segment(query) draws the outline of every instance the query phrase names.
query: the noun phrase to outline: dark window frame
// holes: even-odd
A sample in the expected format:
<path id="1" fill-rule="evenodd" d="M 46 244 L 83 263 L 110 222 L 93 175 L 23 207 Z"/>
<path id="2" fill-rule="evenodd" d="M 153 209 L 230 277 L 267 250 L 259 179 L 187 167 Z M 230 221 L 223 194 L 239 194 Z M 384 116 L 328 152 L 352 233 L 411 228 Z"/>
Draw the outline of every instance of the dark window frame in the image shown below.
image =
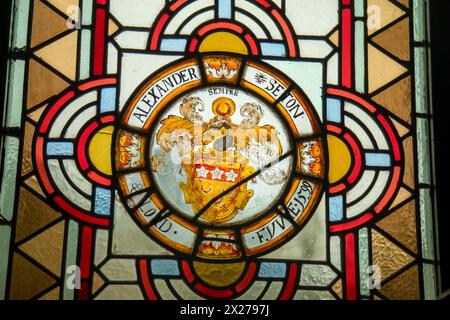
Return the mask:
<path id="1" fill-rule="evenodd" d="M 440 292 L 443 293 L 450 291 L 450 231 L 449 233 L 450 221 L 448 199 L 449 192 L 446 187 L 449 183 L 445 180 L 449 177 L 448 154 L 448 146 L 445 142 L 449 137 L 449 128 L 448 119 L 446 116 L 446 109 L 448 109 L 448 84 L 450 84 L 448 71 L 450 54 L 448 37 L 445 33 L 450 30 L 449 24 L 450 1 L 434 0 L 430 0 L 430 31 L 432 87 L 432 95 L 434 114 L 433 120 L 434 124 L 435 151 L 436 193 L 437 220 L 438 224 L 437 237 L 439 245 L 439 274 Z"/>

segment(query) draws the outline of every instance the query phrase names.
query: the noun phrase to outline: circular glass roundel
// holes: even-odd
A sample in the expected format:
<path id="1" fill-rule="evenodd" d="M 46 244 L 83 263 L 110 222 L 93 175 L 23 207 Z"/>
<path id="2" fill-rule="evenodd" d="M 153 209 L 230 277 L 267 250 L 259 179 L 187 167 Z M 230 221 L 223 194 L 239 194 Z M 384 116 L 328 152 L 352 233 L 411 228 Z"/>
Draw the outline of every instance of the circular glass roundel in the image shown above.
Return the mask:
<path id="1" fill-rule="evenodd" d="M 240 260 L 247 256 L 261 255 L 287 241 L 301 229 L 313 213 L 320 199 L 326 169 L 324 143 L 317 116 L 303 92 L 286 77 L 264 64 L 249 61 L 245 62 L 239 56 L 210 54 L 198 59 L 182 60 L 149 77 L 131 97 L 122 115 L 120 127 L 115 136 L 115 166 L 122 202 L 134 219 L 149 236 L 172 251 L 207 260 Z"/>
<path id="2" fill-rule="evenodd" d="M 285 191 L 294 166 L 291 138 L 284 122 L 268 104 L 250 92 L 221 85 L 198 89 L 183 95 L 167 106 L 150 136 L 150 159 L 153 164 L 152 176 L 156 186 L 169 205 L 190 220 L 198 218 L 198 222 L 209 226 L 226 227 L 239 225 L 259 217 L 272 208 Z M 278 160 L 284 155 L 288 155 L 283 161 Z M 270 168 L 262 169 L 273 163 Z"/>

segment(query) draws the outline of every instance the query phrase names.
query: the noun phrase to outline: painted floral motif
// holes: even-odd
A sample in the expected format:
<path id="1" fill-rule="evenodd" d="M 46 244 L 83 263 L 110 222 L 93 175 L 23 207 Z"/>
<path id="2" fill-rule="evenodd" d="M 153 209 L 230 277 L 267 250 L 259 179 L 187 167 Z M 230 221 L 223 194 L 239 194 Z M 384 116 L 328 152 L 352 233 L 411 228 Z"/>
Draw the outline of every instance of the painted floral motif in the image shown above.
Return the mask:
<path id="1" fill-rule="evenodd" d="M 236 79 L 241 62 L 237 59 L 228 57 L 212 57 L 205 59 L 204 63 L 207 76 L 213 79 L 218 79 L 234 81 Z"/>
<path id="2" fill-rule="evenodd" d="M 321 176 L 322 172 L 322 162 L 321 158 L 322 154 L 320 146 L 317 141 L 304 142 L 300 147 L 300 164 L 301 168 L 304 173 L 309 174 L 316 176 Z"/>
<path id="3" fill-rule="evenodd" d="M 238 246 L 232 241 L 235 241 L 235 237 L 232 233 L 222 232 L 210 232 L 206 231 L 205 236 L 206 240 L 201 243 L 199 250 L 200 256 L 207 257 L 212 257 L 225 259 L 236 258 L 240 256 L 240 252 Z"/>
<path id="4" fill-rule="evenodd" d="M 119 139 L 119 151 L 118 149 L 119 157 L 119 164 L 122 169 L 134 168 L 143 166 L 143 159 L 142 155 L 143 139 L 138 135 L 125 132 L 121 132 Z"/>

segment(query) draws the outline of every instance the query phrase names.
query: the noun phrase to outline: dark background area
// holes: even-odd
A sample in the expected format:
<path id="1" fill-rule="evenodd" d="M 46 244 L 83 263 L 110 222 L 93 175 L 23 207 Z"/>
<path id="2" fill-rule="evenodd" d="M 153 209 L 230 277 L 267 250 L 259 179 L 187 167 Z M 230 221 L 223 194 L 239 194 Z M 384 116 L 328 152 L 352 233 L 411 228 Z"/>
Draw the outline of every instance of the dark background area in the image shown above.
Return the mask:
<path id="1" fill-rule="evenodd" d="M 450 159 L 447 152 L 450 148 L 450 119 L 447 115 L 447 111 L 450 107 L 449 95 L 450 91 L 450 72 L 448 71 L 450 55 L 449 45 L 450 39 L 450 0 L 430 0 L 431 31 L 433 96 L 436 151 L 436 172 L 439 237 L 441 276 L 441 287 L 442 291 L 450 290 L 450 213 L 448 207 L 448 199 L 450 195 L 448 188 L 449 167 Z M 4 93 L 8 52 L 11 4 L 11 0 L 0 0 L 0 47 L 1 51 L 0 66 L 0 119 L 3 119 Z"/>
<path id="2" fill-rule="evenodd" d="M 449 96 L 450 90 L 450 79 L 449 66 L 450 52 L 449 48 L 450 36 L 450 0 L 430 0 L 430 12 L 432 75 L 434 114 L 436 169 L 437 197 L 439 240 L 440 250 L 441 278 L 442 291 L 450 290 L 450 214 L 448 205 L 450 194 L 448 187 L 449 168 L 450 160 L 448 153 L 450 146 L 450 136 L 449 132 L 450 124 L 448 113 L 450 106 Z"/>

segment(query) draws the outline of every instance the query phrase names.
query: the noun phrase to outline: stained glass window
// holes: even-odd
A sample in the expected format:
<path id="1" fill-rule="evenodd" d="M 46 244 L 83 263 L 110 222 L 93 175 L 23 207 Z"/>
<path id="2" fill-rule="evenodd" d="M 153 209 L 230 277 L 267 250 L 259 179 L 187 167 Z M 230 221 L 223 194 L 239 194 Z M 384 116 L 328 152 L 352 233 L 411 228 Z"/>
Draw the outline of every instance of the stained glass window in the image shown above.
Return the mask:
<path id="1" fill-rule="evenodd" d="M 428 15 L 427 0 L 13 0 L 12 5 L 10 52 L 2 135 L 0 215 L 0 299 L 87 300 L 92 299 L 161 300 L 238 299 L 257 300 L 364 300 L 435 299 L 437 292 L 434 223 L 434 187 L 429 80 Z"/>

